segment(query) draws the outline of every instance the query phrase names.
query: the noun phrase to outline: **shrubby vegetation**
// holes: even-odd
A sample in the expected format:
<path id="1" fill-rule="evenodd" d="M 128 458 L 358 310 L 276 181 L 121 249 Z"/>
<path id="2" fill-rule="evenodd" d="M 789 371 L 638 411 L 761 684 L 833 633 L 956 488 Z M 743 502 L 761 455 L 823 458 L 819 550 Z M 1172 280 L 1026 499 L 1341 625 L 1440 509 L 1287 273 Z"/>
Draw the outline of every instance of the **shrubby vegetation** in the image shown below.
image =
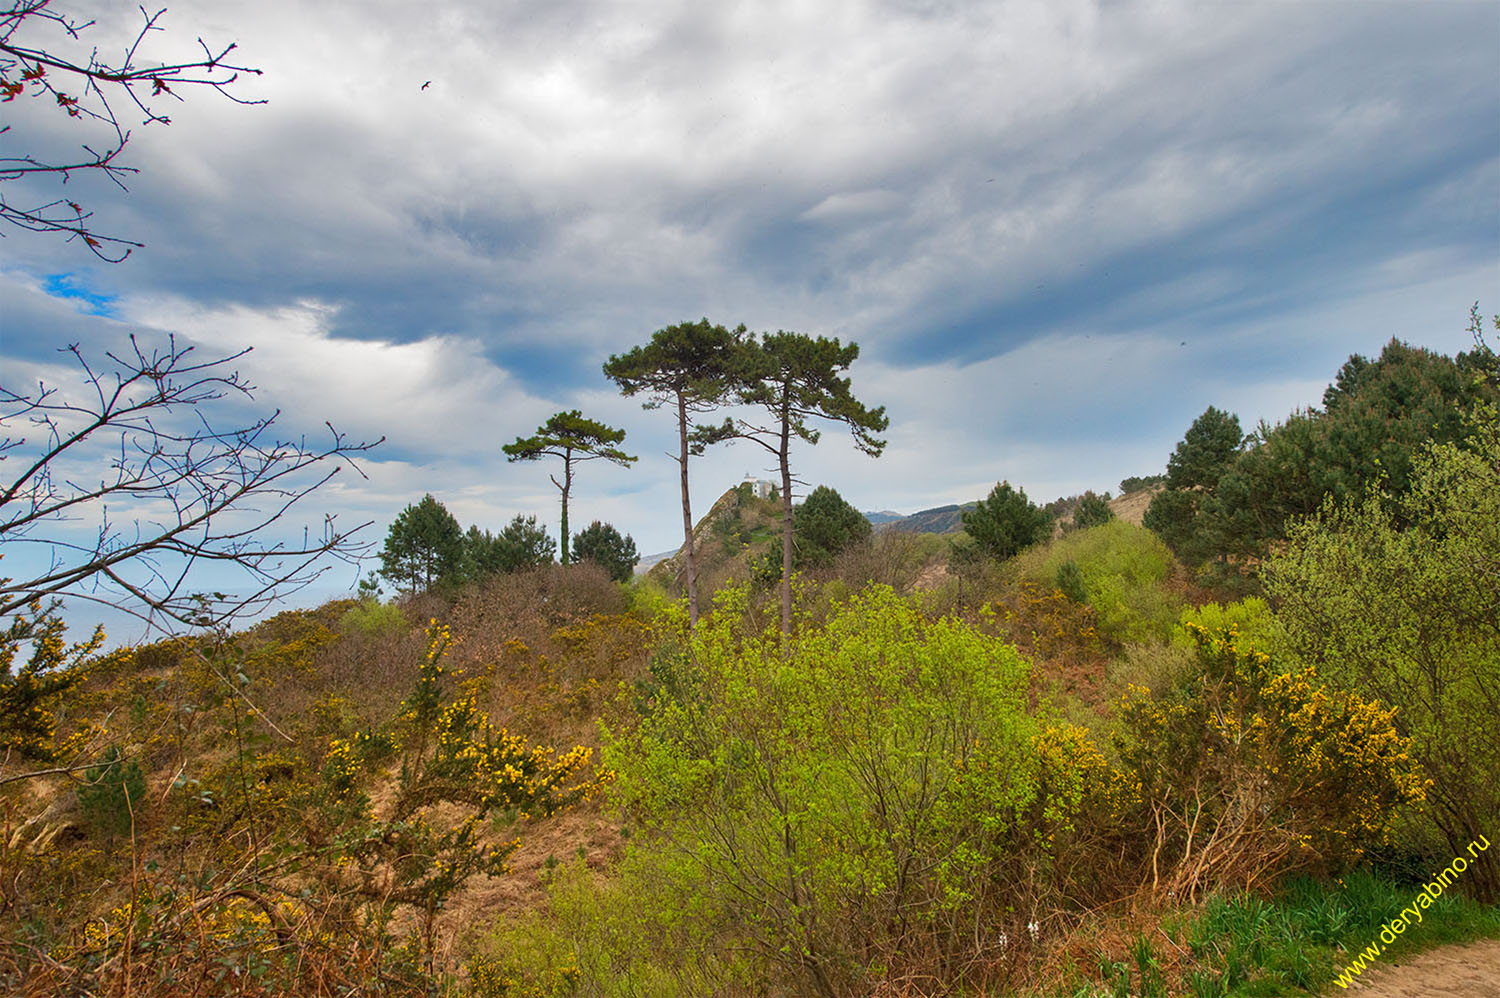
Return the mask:
<path id="1" fill-rule="evenodd" d="M 1412 734 L 1415 754 L 1432 782 L 1431 826 L 1445 847 L 1456 851 L 1500 822 L 1500 612 L 1500 421 L 1492 404 L 1474 410 L 1465 441 L 1428 444 L 1412 463 L 1409 490 L 1395 497 L 1375 491 L 1345 503 L 1329 498 L 1318 516 L 1294 527 L 1287 547 L 1273 558 L 1266 570 L 1268 595 L 1276 602 L 1289 649 L 1341 682 L 1399 708 L 1403 727 Z M 1486 852 L 1469 875 L 1482 898 L 1500 899 L 1500 863 Z"/>
<path id="2" fill-rule="evenodd" d="M 560 565 L 535 519 L 518 517 L 500 534 L 461 529 L 431 496 L 407 511 L 389 563 L 401 594 L 282 613 L 252 628 L 100 653 L 99 638 L 70 646 L 54 610 L 33 604 L 0 635 L 0 795 L 9 819 L 0 846 L 0 988 L 15 994 L 521 996 L 607 995 L 1280 993 L 1323 986 L 1412 888 L 1497 818 L 1495 590 L 1500 456 L 1494 407 L 1482 401 L 1457 416 L 1452 436 L 1414 445 L 1403 483 L 1377 478 L 1287 524 L 1264 564 L 1265 597 L 1212 603 L 1157 533 L 1104 517 L 1101 497 L 1063 500 L 1074 527 L 1054 538 L 1051 518 L 1004 482 L 967 518 L 976 557 L 946 570 L 944 537 L 877 533 L 831 489 L 817 488 L 792 516 L 804 565 L 779 593 L 741 583 L 719 585 L 702 619 L 652 580 L 628 580 L 627 539 L 600 522 L 568 540 L 583 562 Z M 1193 506 L 1177 545 L 1232 568 L 1250 557 L 1218 514 L 1245 464 L 1334 440 L 1325 412 L 1245 449 L 1234 417 L 1210 409 L 1174 456 L 1163 495 Z M 1348 367 L 1324 404 L 1349 426 L 1374 426 L 1369 400 L 1443 381 L 1444 364 L 1389 351 L 1393 359 Z M 1500 934 L 1498 909 L 1448 896 L 1427 912 L 1422 941 Z M 772 513 L 758 508 L 711 534 L 736 553 L 773 539 Z M 1493 900 L 1495 854 L 1483 853 L 1458 890 Z"/>
<path id="3" fill-rule="evenodd" d="M 1181 598 L 1166 587 L 1176 565 L 1169 550 L 1152 532 L 1117 520 L 1098 527 L 1069 533 L 1051 545 L 1019 557 L 1016 568 L 1021 577 L 1062 590 L 1078 602 L 1087 603 L 1097 611 L 1100 632 L 1116 644 L 1166 637 L 1181 608 Z"/>
<path id="4" fill-rule="evenodd" d="M 1206 898 L 1206 922 L 1176 915 L 1182 954 L 1168 967 L 1161 941 L 1101 950 L 1094 978 L 1106 985 L 1128 971 L 1232 981 L 1284 972 L 1210 942 L 1239 932 L 1215 912 L 1239 911 L 1290 871 L 1341 877 L 1380 845 L 1391 822 L 1429 807 L 1426 766 L 1389 706 L 1292 657 L 1295 646 L 1266 602 L 1187 607 L 1168 585 L 1173 562 L 1151 533 L 1114 521 L 1037 547 L 946 613 L 942 594 L 862 585 L 882 557 L 900 578 L 922 538 L 879 538 L 838 555 L 818 582 L 801 583 L 792 635 L 782 634 L 774 595 L 730 586 L 691 632 L 684 607 L 647 586 L 629 590 L 591 563 L 491 575 L 452 594 L 285 614 L 219 648 L 176 642 L 92 659 L 53 743 L 103 736 L 120 751 L 111 768 L 87 774 L 76 820 L 54 810 L 0 857 L 17 884 L 0 972 L 40 993 L 73 982 L 118 989 L 129 965 L 135 993 L 175 994 L 237 967 L 247 993 L 311 993 L 374 979 L 390 994 L 516 995 L 765 993 L 1016 992 L 1044 983 L 1069 934 L 1124 899 L 1167 911 Z M 1145 685 L 1099 688 L 1106 662 L 1143 647 L 1176 656 Z M 476 923 L 470 896 L 525 857 L 518 903 Z M 546 813 L 572 806 L 620 829 L 610 848 L 561 830 Z M 1089 600 L 1080 604 L 1052 588 L 1063 566 L 1074 565 Z M 500 726 L 581 747 L 557 756 L 533 748 Z M 199 879 L 180 885 L 168 857 L 191 854 Z M 590 769 L 595 719 L 603 720 L 603 768 Z M 77 886 L 104 876 L 117 886 L 94 900 Z M 134 704 L 128 728 L 107 720 L 112 704 Z M 208 935 L 184 932 L 184 912 L 196 912 Z M 132 761 L 148 787 L 138 810 Z M 429 608 L 447 623 L 420 628 Z M 30 955 L 52 953 L 67 974 Z M 1326 980 L 1322 962 L 1298 973 Z"/>
<path id="5" fill-rule="evenodd" d="M 1029 748 L 1041 728 L 1025 711 L 1026 667 L 1013 650 L 952 621 L 929 621 L 887 589 L 857 596 L 823 628 L 801 632 L 785 648 L 775 635 L 739 633 L 737 595 L 726 592 L 674 666 L 676 680 L 649 703 L 639 724 L 606 738 L 605 761 L 618 776 L 612 791 L 631 822 L 663 838 L 669 878 L 692 891 L 682 902 L 699 908 L 811 991 L 843 994 L 865 982 L 872 957 L 899 975 L 917 961 L 971 958 L 968 925 L 976 918 L 995 919 L 1028 888 L 1024 853 L 1012 853 L 1018 815 L 1045 804 L 1035 799 L 1036 761 Z"/>
<path id="6" fill-rule="evenodd" d="M 67 848 L 68 809 L 51 808 L 9 835 L 0 853 L 13 894 L 7 893 L 7 947 L 0 956 L 0 979 L 9 993 L 129 992 L 132 975 L 148 993 L 215 993 L 231 971 L 243 993 L 325 993 L 347 982 L 380 981 L 395 994 L 420 990 L 433 963 L 436 916 L 471 877 L 501 873 L 518 844 L 484 835 L 483 819 L 495 809 L 549 814 L 572 805 L 589 792 L 589 749 L 580 746 L 558 757 L 492 725 L 478 704 L 481 689 L 472 678 L 455 683 L 442 662 L 451 638 L 444 627 L 430 628 L 428 649 L 404 698 L 377 725 L 359 724 L 347 699 L 325 693 L 298 724 L 282 709 L 277 724 L 252 701 L 309 676 L 302 659 L 305 640 L 320 633 L 321 623 L 299 617 L 279 621 L 286 638 L 251 649 L 176 643 L 113 652 L 96 661 L 68 739 L 110 737 L 99 764 L 85 768 L 76 794 L 88 849 Z M 109 727 L 87 714 L 121 697 L 132 704 L 130 722 Z M 214 662 L 234 653 L 239 690 L 226 690 L 213 681 Z M 145 765 L 175 769 L 176 776 L 148 792 Z M 164 664 L 173 670 L 148 701 L 151 672 Z M 172 857 L 195 856 L 190 877 Z M 83 918 L 81 933 L 66 934 L 70 918 Z M 103 886 L 77 889 L 103 875 Z"/>

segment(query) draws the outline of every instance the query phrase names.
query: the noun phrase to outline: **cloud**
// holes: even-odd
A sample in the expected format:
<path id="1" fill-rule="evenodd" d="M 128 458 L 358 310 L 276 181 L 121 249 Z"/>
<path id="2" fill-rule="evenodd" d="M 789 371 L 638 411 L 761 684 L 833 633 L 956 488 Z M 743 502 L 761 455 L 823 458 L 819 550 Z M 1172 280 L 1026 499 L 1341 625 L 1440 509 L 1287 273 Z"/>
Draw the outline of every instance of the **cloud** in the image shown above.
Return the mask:
<path id="1" fill-rule="evenodd" d="M 858 455 L 836 434 L 796 455 L 804 478 L 835 485 L 861 507 L 908 509 L 966 499 L 1003 477 L 1043 499 L 1158 469 L 1185 427 L 1208 403 L 1235 409 L 1247 425 L 1313 400 L 1349 352 L 1375 353 L 1391 334 L 1454 352 L 1468 304 L 1500 284 L 1500 94 L 1492 82 L 1496 9 L 1484 4 L 1112 4 L 1084 0 L 717 5 L 565 0 L 545 5 L 268 0 L 250 7 L 189 0 L 173 4 L 153 54 L 236 40 L 244 62 L 266 70 L 236 91 L 270 103 L 246 108 L 201 92 L 172 107 L 173 125 L 135 128 L 125 159 L 142 169 L 126 194 L 74 177 L 103 228 L 148 243 L 121 267 L 100 267 L 74 246 L 13 232 L 0 242 L 0 348 L 8 377 L 69 341 L 104 348 L 130 332 L 179 335 L 223 353 L 254 346 L 243 362 L 264 406 L 283 406 L 287 430 L 318 432 L 324 418 L 356 437 L 389 438 L 366 464 L 370 479 L 340 479 L 332 496 L 382 529 L 403 505 L 432 490 L 464 520 L 495 529 L 519 511 L 555 518 L 556 496 L 541 467 L 505 464 L 498 446 L 574 406 L 629 430 L 635 469 L 589 468 L 574 519 L 612 518 L 647 551 L 669 547 L 676 532 L 671 422 L 611 393 L 598 365 L 666 324 L 697 318 L 837 336 L 862 344 L 855 392 L 892 412 L 891 446 L 878 462 Z M 698 510 L 763 460 L 731 447 L 694 466 Z M 6 122 L 56 149 L 80 142 L 75 124 L 21 101 Z M 135 23 L 135 11 L 91 1 L 101 51 Z"/>

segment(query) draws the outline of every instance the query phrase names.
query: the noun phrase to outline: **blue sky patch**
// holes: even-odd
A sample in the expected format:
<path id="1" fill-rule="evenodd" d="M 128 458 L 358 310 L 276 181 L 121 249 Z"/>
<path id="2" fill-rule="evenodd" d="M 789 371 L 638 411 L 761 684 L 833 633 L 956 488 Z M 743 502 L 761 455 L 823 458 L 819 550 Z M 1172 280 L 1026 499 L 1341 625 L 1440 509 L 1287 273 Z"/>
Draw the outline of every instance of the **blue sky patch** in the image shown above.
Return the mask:
<path id="1" fill-rule="evenodd" d="M 52 297 L 77 301 L 81 303 L 88 314 L 110 317 L 118 317 L 114 306 L 117 298 L 94 290 L 85 285 L 82 278 L 77 273 L 55 273 L 44 276 L 42 287 Z"/>

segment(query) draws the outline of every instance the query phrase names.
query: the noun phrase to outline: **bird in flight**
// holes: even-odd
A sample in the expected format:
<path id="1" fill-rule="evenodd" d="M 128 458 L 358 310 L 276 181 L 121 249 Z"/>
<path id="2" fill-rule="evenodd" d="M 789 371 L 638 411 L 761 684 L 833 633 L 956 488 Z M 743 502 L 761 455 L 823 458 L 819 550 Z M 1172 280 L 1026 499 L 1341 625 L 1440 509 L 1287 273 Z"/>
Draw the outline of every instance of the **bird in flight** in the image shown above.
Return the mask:
<path id="1" fill-rule="evenodd" d="M 430 80 L 423 83 L 420 89 L 425 91 L 430 85 L 432 81 Z"/>

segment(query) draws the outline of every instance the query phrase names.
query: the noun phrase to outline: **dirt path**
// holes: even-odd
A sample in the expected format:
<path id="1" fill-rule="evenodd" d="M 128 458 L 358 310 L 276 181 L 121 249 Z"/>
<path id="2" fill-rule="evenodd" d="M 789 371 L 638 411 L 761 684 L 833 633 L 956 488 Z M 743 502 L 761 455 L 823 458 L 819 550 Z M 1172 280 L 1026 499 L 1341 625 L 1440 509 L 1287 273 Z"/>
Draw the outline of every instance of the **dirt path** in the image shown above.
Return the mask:
<path id="1" fill-rule="evenodd" d="M 1355 984 L 1346 989 L 1332 985 L 1327 993 L 1357 995 L 1361 998 L 1500 998 L 1500 940 L 1487 940 L 1468 944 L 1445 946 L 1410 957 L 1399 963 L 1384 963 L 1366 970 Z"/>

